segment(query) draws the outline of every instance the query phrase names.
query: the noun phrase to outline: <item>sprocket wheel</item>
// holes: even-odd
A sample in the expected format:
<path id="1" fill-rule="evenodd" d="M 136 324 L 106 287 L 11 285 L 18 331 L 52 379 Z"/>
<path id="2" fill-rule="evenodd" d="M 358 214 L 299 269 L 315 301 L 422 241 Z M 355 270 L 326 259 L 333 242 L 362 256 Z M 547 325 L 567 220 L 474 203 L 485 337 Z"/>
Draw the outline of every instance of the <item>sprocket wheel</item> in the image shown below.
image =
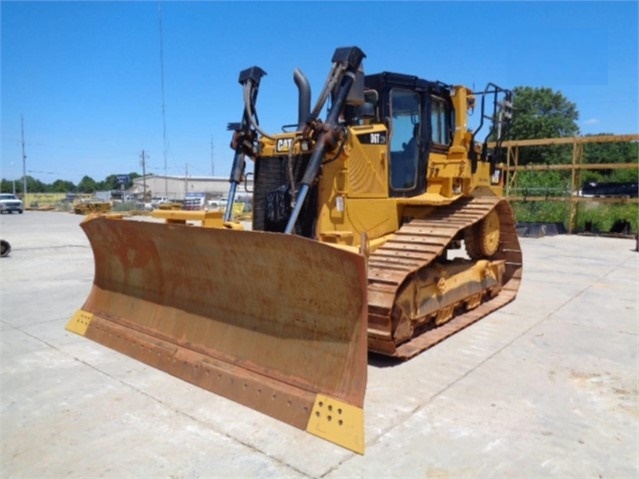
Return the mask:
<path id="1" fill-rule="evenodd" d="M 496 210 L 492 210 L 479 222 L 466 230 L 464 237 L 467 252 L 470 258 L 475 259 L 492 256 L 499 250 L 500 236 L 500 223 L 499 216 Z"/>

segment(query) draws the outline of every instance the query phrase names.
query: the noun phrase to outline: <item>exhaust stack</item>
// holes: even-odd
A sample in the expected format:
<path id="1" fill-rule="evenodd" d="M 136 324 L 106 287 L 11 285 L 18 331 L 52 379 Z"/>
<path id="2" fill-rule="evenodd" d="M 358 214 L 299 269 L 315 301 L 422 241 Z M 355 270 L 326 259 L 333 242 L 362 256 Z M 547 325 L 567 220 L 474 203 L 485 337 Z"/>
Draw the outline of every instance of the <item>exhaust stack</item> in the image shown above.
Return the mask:
<path id="1" fill-rule="evenodd" d="M 296 68 L 293 75 L 294 81 L 298 88 L 299 93 L 298 100 L 298 130 L 303 130 L 310 115 L 311 103 L 311 90 L 310 85 L 305 75 L 300 70 Z"/>

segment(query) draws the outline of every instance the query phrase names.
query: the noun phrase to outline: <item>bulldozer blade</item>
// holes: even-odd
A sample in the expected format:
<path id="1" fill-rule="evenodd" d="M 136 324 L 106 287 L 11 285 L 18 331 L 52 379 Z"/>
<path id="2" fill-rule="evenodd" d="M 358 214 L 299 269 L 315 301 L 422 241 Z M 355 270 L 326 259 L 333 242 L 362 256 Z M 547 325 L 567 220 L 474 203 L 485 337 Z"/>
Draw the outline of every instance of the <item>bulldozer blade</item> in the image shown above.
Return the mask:
<path id="1" fill-rule="evenodd" d="M 95 277 L 89 297 L 66 327 L 72 331 L 194 384 L 359 453 L 364 451 L 363 405 L 367 376 L 367 283 L 364 257 L 300 237 L 273 233 L 205 228 L 110 218 L 96 215 L 87 218 L 81 225 L 91 244 L 95 261 Z"/>

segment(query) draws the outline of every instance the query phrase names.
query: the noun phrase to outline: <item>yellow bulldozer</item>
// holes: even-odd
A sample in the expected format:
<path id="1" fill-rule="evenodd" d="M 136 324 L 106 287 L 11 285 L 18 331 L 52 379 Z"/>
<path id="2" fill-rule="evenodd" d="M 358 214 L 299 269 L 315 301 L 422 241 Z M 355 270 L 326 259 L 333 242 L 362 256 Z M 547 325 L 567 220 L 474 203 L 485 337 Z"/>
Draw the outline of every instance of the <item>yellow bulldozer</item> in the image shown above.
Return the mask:
<path id="1" fill-rule="evenodd" d="M 95 260 L 95 277 L 90 295 L 66 328 L 183 379 L 359 453 L 364 453 L 364 400 L 369 352 L 406 360 L 513 300 L 521 279 L 522 257 L 510 207 L 502 197 L 502 144 L 511 121 L 511 93 L 491 83 L 482 92 L 398 73 L 363 74 L 363 50 L 350 46 L 334 51 L 330 73 L 312 109 L 309 81 L 297 68 L 293 76 L 299 92 L 297 122 L 270 134 L 260 128 L 255 104 L 264 70 L 255 66 L 239 73 L 244 103 L 241 122 L 229 124 L 234 154 L 227 207 L 223 213 L 165 211 L 167 222 L 137 221 L 92 214 L 81 225 L 91 243 Z M 254 161 L 252 228 L 244 227 L 232 217 L 236 188 L 244 180 L 246 159 Z M 477 126 L 469 127 L 469 114 L 477 110 Z M 202 228 L 188 224 L 189 219 L 201 219 Z"/>

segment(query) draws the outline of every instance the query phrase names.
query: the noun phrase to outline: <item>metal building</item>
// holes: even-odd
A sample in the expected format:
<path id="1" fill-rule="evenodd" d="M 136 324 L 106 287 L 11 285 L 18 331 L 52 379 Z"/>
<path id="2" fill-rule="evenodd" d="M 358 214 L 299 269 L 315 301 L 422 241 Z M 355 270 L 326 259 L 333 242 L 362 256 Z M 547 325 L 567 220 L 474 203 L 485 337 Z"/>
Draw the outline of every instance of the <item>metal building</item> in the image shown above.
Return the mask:
<path id="1" fill-rule="evenodd" d="M 229 189 L 229 177 L 195 176 L 182 177 L 178 176 L 148 175 L 133 180 L 133 185 L 129 190 L 130 194 L 141 197 L 146 189 L 146 198 L 159 196 L 168 198 L 170 200 L 183 200 L 188 194 L 199 193 L 204 193 L 208 199 L 225 197 L 228 193 Z M 249 177 L 244 183 L 238 185 L 237 192 L 237 196 L 246 196 L 251 194 L 253 185 L 252 178 Z"/>

